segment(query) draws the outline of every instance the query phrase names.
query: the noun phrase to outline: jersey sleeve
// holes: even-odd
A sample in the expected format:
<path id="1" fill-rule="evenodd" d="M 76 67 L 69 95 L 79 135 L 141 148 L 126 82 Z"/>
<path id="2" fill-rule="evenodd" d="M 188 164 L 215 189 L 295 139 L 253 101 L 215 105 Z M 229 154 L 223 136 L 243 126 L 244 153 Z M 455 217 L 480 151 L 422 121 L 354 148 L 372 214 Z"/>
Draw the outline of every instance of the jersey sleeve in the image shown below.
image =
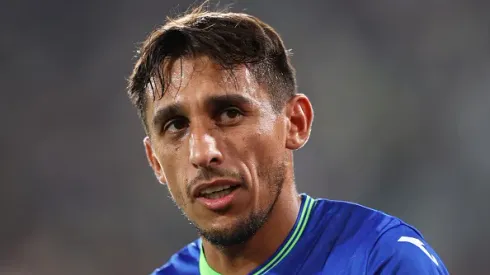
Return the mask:
<path id="1" fill-rule="evenodd" d="M 199 239 L 189 244 L 173 255 L 170 258 L 163 266 L 159 268 L 154 271 L 149 275 L 192 275 L 199 274 L 200 240 Z"/>
<path id="2" fill-rule="evenodd" d="M 400 274 L 441 275 L 449 274 L 442 261 L 432 248 L 427 243 L 418 232 L 406 225 L 399 225 L 386 231 L 379 237 L 370 254 L 367 269 L 367 274 L 377 275 Z"/>

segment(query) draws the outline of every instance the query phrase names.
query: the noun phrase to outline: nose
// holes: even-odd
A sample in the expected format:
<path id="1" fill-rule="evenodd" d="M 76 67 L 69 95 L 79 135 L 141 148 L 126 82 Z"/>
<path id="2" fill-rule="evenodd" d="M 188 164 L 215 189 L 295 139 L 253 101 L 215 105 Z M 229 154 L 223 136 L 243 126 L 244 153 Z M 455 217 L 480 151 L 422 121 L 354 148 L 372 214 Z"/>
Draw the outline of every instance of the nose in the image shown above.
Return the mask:
<path id="1" fill-rule="evenodd" d="M 223 159 L 223 155 L 218 148 L 216 138 L 213 137 L 209 132 L 202 129 L 195 129 L 191 134 L 189 139 L 190 155 L 190 161 L 194 167 L 198 168 L 201 167 L 208 167 L 212 165 L 216 165 L 221 163 Z"/>

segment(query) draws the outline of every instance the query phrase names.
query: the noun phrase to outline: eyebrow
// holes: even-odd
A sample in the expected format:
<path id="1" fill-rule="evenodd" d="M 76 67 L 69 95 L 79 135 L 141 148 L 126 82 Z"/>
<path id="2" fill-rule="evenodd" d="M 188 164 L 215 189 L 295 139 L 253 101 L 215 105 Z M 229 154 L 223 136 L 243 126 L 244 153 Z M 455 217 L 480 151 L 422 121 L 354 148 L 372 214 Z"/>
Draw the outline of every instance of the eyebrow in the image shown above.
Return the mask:
<path id="1" fill-rule="evenodd" d="M 229 105 L 244 106 L 250 106 L 254 104 L 253 100 L 240 94 L 227 94 L 223 95 L 219 95 L 211 96 L 205 100 L 205 103 L 207 107 L 212 109 L 215 110 L 219 110 L 231 106 Z"/>
<path id="2" fill-rule="evenodd" d="M 153 125 L 156 127 L 163 124 L 164 123 L 170 119 L 170 118 L 178 116 L 183 114 L 184 110 L 182 109 L 184 109 L 182 105 L 178 103 L 173 103 L 157 111 L 153 119 Z"/>
<path id="3" fill-rule="evenodd" d="M 216 95 L 210 96 L 205 99 L 205 106 L 213 111 L 225 108 L 231 105 L 246 106 L 250 106 L 254 104 L 254 100 L 248 98 L 240 94 L 226 94 L 222 95 Z M 173 103 L 169 105 L 164 107 L 157 111 L 153 119 L 153 125 L 158 126 L 164 123 L 173 117 L 179 116 L 183 116 L 185 114 L 185 110 L 184 106 L 180 103 Z"/>

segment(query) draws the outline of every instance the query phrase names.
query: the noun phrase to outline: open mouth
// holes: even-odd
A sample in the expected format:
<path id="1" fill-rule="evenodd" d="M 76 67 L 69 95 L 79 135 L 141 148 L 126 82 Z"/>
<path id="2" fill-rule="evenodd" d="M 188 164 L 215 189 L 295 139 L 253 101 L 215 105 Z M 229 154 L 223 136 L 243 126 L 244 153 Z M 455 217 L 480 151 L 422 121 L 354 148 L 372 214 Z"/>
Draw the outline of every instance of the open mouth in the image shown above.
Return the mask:
<path id="1" fill-rule="evenodd" d="M 199 197 L 202 197 L 208 199 L 219 199 L 224 197 L 230 194 L 235 190 L 239 188 L 239 186 L 237 185 L 224 185 L 222 186 L 215 186 L 209 187 L 203 190 L 199 193 Z"/>

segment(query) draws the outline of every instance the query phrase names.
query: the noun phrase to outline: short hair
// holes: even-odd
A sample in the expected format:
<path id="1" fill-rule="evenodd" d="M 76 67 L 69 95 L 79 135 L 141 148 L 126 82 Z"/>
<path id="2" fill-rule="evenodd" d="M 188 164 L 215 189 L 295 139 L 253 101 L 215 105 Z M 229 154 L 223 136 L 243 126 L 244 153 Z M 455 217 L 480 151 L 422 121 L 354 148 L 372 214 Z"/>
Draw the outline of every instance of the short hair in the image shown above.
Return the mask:
<path id="1" fill-rule="evenodd" d="M 287 100 L 296 94 L 296 84 L 295 71 L 290 61 L 290 51 L 286 49 L 280 36 L 272 27 L 255 17 L 248 14 L 228 12 L 215 12 L 205 11 L 202 5 L 190 12 L 175 19 L 168 18 L 166 23 L 152 32 L 142 44 L 138 52 L 139 56 L 129 79 L 128 94 L 133 104 L 137 109 L 146 132 L 148 131 L 145 113 L 147 102 L 146 90 L 149 85 L 153 88 L 154 83 L 159 83 L 161 91 L 160 98 L 163 96 L 171 81 L 171 72 L 173 64 L 178 60 L 182 62 L 182 58 L 194 58 L 205 56 L 222 68 L 233 74 L 233 70 L 240 65 L 245 65 L 250 71 L 259 84 L 264 84 L 269 94 L 272 105 L 275 111 L 281 110 Z"/>

